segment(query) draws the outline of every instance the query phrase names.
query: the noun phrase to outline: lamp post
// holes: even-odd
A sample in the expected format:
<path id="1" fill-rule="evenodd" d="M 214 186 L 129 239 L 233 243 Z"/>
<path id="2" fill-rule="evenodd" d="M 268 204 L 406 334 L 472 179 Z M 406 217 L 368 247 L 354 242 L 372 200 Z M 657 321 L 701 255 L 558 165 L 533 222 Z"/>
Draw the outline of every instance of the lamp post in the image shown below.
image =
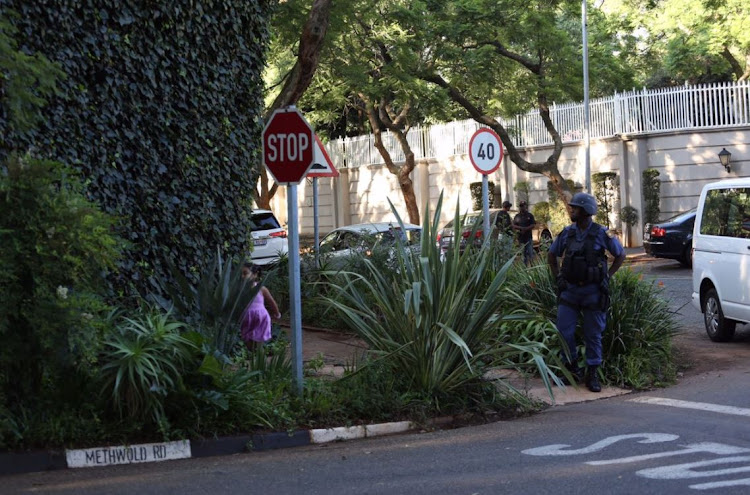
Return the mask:
<path id="1" fill-rule="evenodd" d="M 582 0 L 582 31 L 583 63 L 584 93 L 584 133 L 585 159 L 585 184 L 586 192 L 591 194 L 591 175 L 590 152 L 590 123 L 589 100 L 589 81 L 588 58 L 587 19 L 587 0 Z"/>
<path id="2" fill-rule="evenodd" d="M 731 153 L 724 148 L 718 154 L 721 164 L 723 165 L 727 172 L 731 171 L 730 163 L 731 159 Z"/>

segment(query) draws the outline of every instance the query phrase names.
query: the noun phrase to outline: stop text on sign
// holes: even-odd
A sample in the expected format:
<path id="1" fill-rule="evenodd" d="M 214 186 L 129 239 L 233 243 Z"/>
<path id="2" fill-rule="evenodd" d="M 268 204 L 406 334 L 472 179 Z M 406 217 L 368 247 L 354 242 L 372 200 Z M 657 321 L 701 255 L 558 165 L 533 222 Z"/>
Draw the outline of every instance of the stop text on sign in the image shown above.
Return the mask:
<path id="1" fill-rule="evenodd" d="M 315 133 L 300 111 L 294 105 L 278 109 L 272 114 L 262 133 L 263 153 L 263 162 L 277 183 L 288 185 L 297 184 L 302 180 L 314 161 Z"/>
<path id="2" fill-rule="evenodd" d="M 289 161 L 298 161 L 302 159 L 306 150 L 310 148 L 311 143 L 308 135 L 304 133 L 291 133 L 287 134 L 272 134 L 267 137 L 267 160 L 272 162 Z"/>

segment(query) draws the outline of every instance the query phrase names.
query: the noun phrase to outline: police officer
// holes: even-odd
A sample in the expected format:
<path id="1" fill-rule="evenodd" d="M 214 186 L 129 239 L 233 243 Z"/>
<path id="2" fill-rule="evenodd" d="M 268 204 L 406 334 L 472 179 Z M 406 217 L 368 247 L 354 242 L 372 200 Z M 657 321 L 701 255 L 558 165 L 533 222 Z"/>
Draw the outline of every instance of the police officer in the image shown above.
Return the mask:
<path id="1" fill-rule="evenodd" d="M 566 227 L 549 247 L 548 263 L 557 282 L 558 305 L 557 327 L 567 344 L 569 351 L 566 367 L 578 381 L 583 381 L 591 392 L 601 392 L 597 371 L 602 361 L 602 336 L 606 323 L 606 313 L 609 303 L 609 279 L 621 266 L 625 258 L 623 247 L 617 239 L 607 235 L 606 228 L 593 222 L 592 217 L 597 211 L 596 200 L 591 194 L 576 193 L 569 203 L 572 224 Z M 575 334 L 578 315 L 583 312 L 583 326 L 587 370 L 584 378 L 582 369 L 578 367 Z M 605 249 L 614 256 L 614 260 L 608 269 Z M 563 257 L 562 266 L 558 265 L 558 257 Z"/>

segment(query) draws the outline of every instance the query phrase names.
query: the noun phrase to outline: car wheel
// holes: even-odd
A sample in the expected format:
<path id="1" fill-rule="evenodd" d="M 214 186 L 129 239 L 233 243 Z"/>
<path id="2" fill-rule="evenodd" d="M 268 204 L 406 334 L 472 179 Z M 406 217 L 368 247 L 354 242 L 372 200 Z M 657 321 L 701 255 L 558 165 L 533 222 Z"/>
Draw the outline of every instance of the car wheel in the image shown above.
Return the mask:
<path id="1" fill-rule="evenodd" d="M 727 342 L 733 338 L 735 331 L 736 322 L 725 318 L 717 292 L 712 288 L 707 291 L 704 299 L 703 308 L 705 328 L 710 339 L 715 342 Z"/>

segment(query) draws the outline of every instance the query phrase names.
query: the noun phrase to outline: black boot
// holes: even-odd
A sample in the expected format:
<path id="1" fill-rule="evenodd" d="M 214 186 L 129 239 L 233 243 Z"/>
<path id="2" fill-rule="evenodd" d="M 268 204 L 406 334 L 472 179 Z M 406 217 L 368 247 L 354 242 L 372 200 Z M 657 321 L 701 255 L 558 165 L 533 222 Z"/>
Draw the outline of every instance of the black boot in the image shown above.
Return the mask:
<path id="1" fill-rule="evenodd" d="M 587 388 L 592 392 L 598 393 L 601 392 L 601 387 L 598 376 L 597 369 L 598 371 L 598 366 L 589 366 L 587 369 L 585 381 Z"/>
<path id="2" fill-rule="evenodd" d="M 577 365 L 577 363 L 571 363 L 569 362 L 565 364 L 566 369 L 570 372 L 573 377 L 575 383 L 579 383 L 583 382 L 584 378 L 584 370 Z M 570 381 L 564 376 L 562 380 L 565 385 L 571 385 Z"/>

